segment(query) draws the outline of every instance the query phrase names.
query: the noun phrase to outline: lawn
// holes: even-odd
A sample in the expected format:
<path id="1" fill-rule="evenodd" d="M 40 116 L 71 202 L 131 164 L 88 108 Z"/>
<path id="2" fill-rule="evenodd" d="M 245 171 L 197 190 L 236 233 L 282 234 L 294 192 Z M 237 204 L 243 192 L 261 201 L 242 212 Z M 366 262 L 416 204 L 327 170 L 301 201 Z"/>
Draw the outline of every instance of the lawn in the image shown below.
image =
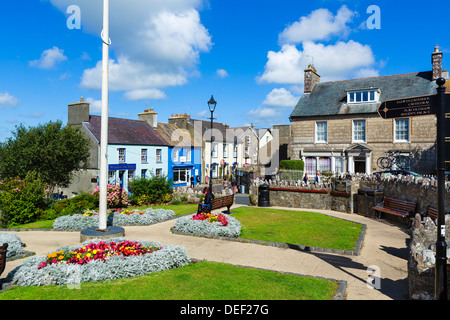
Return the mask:
<path id="1" fill-rule="evenodd" d="M 233 217 L 240 221 L 242 228 L 240 238 L 247 239 L 277 242 L 344 250 L 354 250 L 357 241 L 361 233 L 362 225 L 348 221 L 343 220 L 318 213 L 298 211 L 294 211 L 255 207 L 240 207 L 233 210 Z"/>
<path id="2" fill-rule="evenodd" d="M 338 283 L 330 280 L 314 278 L 235 266 L 222 263 L 216 263 L 203 261 L 198 263 L 192 263 L 186 266 L 137 277 L 96 283 L 82 283 L 79 289 L 72 289 L 66 286 L 20 287 L 8 289 L 0 294 L 0 300 L 139 300 L 331 300 L 337 292 Z"/>

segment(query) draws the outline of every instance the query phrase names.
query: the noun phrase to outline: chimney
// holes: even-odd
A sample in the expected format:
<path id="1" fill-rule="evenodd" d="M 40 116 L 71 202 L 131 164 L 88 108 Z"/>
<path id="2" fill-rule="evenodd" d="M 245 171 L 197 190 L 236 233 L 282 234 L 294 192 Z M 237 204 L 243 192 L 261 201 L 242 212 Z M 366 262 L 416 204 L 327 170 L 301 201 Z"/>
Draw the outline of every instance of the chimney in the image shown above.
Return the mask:
<path id="1" fill-rule="evenodd" d="M 82 122 L 89 122 L 90 103 L 86 102 L 85 102 L 83 97 L 81 97 L 80 102 L 73 103 L 68 105 L 68 125 L 77 126 L 81 126 Z"/>
<path id="2" fill-rule="evenodd" d="M 144 121 L 145 121 L 154 129 L 158 128 L 157 127 L 157 114 L 158 113 L 154 112 L 153 108 L 149 108 L 148 110 L 144 110 L 144 112 L 138 114 L 138 119 Z"/>
<path id="3" fill-rule="evenodd" d="M 442 77 L 442 61 L 443 53 L 439 51 L 439 49 L 438 45 L 436 45 L 433 53 L 432 54 L 432 80 L 435 80 L 441 77 Z"/>
<path id="4" fill-rule="evenodd" d="M 188 130 L 188 124 L 190 120 L 190 115 L 186 114 L 174 114 L 176 115 L 172 115 L 168 120 L 169 124 L 175 124 L 182 129 Z"/>
<path id="5" fill-rule="evenodd" d="M 320 77 L 313 65 L 308 65 L 308 67 L 304 72 L 304 93 L 311 93 L 315 85 L 319 83 L 320 81 Z"/>

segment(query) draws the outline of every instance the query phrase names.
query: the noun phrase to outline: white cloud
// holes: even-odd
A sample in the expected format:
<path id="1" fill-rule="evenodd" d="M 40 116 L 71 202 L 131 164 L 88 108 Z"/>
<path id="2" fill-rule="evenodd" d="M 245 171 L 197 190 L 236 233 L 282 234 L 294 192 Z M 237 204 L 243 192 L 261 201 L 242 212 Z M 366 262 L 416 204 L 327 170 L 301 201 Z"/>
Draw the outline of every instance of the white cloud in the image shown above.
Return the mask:
<path id="1" fill-rule="evenodd" d="M 50 69 L 54 68 L 57 63 L 67 60 L 67 58 L 64 54 L 64 50 L 58 48 L 58 47 L 54 46 L 54 47 L 44 51 L 41 55 L 40 59 L 31 61 L 29 63 L 30 66 L 39 68 L 44 69 Z"/>
<path id="2" fill-rule="evenodd" d="M 278 111 L 274 108 L 259 108 L 248 111 L 248 115 L 251 117 L 255 117 L 256 119 L 267 118 L 272 118 L 278 115 Z"/>
<path id="3" fill-rule="evenodd" d="M 279 38 L 280 43 L 284 44 L 289 43 L 300 43 L 306 41 L 326 40 L 333 35 L 346 35 L 349 31 L 347 25 L 357 13 L 350 10 L 345 5 L 340 8 L 335 16 L 327 9 L 318 9 L 314 11 L 309 15 L 305 17 L 301 17 L 299 21 L 295 22 L 284 29 L 284 31 L 280 33 Z"/>
<path id="4" fill-rule="evenodd" d="M 264 73 L 256 79 L 261 83 L 303 84 L 304 80 L 304 70 L 311 62 L 311 57 L 313 57 L 314 65 L 321 77 L 321 81 L 325 81 L 340 80 L 364 74 L 368 74 L 369 69 L 372 75 L 378 72 L 371 67 L 375 62 L 375 58 L 369 45 L 363 45 L 357 42 L 351 40 L 347 42 L 340 41 L 334 44 L 326 45 L 320 43 L 306 42 L 302 44 L 302 51 L 298 50 L 294 45 L 284 45 L 279 52 L 269 51 Z"/>
<path id="5" fill-rule="evenodd" d="M 295 97 L 291 92 L 284 88 L 277 88 L 279 89 L 274 89 L 267 95 L 265 101 L 262 103 L 269 106 L 282 107 L 286 107 L 293 108 L 297 103 L 299 99 L 299 97 Z"/>
<path id="6" fill-rule="evenodd" d="M 0 108 L 9 107 L 14 107 L 18 105 L 19 101 L 19 99 L 12 95 L 7 92 L 3 92 L 5 93 L 0 93 Z"/>
<path id="7" fill-rule="evenodd" d="M 90 97 L 89 97 L 85 99 L 90 105 L 90 112 L 97 113 L 101 113 L 102 107 L 102 101 L 100 100 L 95 100 L 94 98 Z"/>
<path id="8" fill-rule="evenodd" d="M 216 72 L 216 73 L 220 78 L 224 78 L 228 77 L 228 74 L 226 70 L 222 69 L 218 69 Z"/>
<path id="9" fill-rule="evenodd" d="M 186 84 L 189 77 L 196 73 L 196 68 L 199 63 L 201 53 L 209 51 L 212 46 L 211 37 L 206 28 L 202 25 L 198 10 L 203 6 L 203 0 L 167 0 L 163 1 L 155 0 L 130 0 L 126 1 L 111 1 L 110 6 L 110 32 L 111 44 L 110 48 L 115 57 L 110 66 L 110 82 L 111 90 L 122 91 L 141 89 L 155 89 Z M 100 37 L 102 26 L 102 1 L 80 0 L 71 0 L 70 4 L 79 5 L 82 15 L 82 30 Z M 101 61 L 93 67 L 83 71 L 81 87 L 92 89 L 101 89 Z M 69 0 L 51 0 L 52 4 L 64 13 L 69 5 Z"/>
<path id="10" fill-rule="evenodd" d="M 156 89 L 137 89 L 139 90 L 134 90 L 126 92 L 124 96 L 125 96 L 126 99 L 134 101 L 139 100 L 145 100 L 149 99 L 154 100 L 158 100 L 165 99 L 166 97 L 165 93 L 163 91 Z"/>

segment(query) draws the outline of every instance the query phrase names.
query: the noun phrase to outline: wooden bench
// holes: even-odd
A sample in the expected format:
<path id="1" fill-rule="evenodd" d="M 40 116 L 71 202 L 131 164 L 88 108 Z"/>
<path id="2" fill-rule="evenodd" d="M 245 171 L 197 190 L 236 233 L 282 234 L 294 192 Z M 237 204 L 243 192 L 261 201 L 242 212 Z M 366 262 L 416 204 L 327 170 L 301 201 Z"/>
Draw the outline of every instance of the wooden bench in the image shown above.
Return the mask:
<path id="1" fill-rule="evenodd" d="M 6 265 L 6 257 L 8 245 L 9 244 L 5 243 L 1 246 L 0 247 L 0 275 L 2 274 L 5 269 Z M 1 284 L 0 287 L 1 289 Z"/>
<path id="2" fill-rule="evenodd" d="M 424 218 L 426 217 L 430 217 L 434 222 L 438 217 L 438 211 L 437 209 L 430 206 L 426 209 L 428 210 L 426 212 Z"/>
<path id="3" fill-rule="evenodd" d="M 373 210 L 378 213 L 378 218 L 381 218 L 382 213 L 386 214 L 396 216 L 410 220 L 409 218 L 415 214 L 416 208 L 416 203 L 397 199 L 386 197 L 384 197 L 383 204 L 373 207 Z"/>
<path id="4" fill-rule="evenodd" d="M 230 214 L 230 207 L 233 205 L 234 201 L 234 194 L 226 196 L 215 198 L 212 201 L 211 205 L 211 209 L 207 209 L 208 212 L 212 212 L 210 211 L 217 209 L 224 207 L 227 207 L 227 210 L 222 213 Z M 201 201 L 199 204 L 199 211 L 201 207 Z"/>

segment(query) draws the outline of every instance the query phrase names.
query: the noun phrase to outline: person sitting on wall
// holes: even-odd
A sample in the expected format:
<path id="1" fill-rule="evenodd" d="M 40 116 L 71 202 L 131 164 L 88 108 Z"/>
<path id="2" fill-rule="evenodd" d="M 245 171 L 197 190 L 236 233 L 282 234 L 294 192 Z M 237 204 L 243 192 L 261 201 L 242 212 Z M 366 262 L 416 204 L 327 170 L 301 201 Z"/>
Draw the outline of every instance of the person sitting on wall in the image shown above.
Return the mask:
<path id="1" fill-rule="evenodd" d="M 308 175 L 306 172 L 303 179 L 303 182 L 308 183 Z"/>
<path id="2" fill-rule="evenodd" d="M 214 198 L 214 194 L 210 191 L 208 187 L 203 188 L 203 192 L 205 195 L 204 201 L 199 203 L 197 213 L 198 214 L 202 212 L 211 212 L 211 205 L 212 201 Z"/>

